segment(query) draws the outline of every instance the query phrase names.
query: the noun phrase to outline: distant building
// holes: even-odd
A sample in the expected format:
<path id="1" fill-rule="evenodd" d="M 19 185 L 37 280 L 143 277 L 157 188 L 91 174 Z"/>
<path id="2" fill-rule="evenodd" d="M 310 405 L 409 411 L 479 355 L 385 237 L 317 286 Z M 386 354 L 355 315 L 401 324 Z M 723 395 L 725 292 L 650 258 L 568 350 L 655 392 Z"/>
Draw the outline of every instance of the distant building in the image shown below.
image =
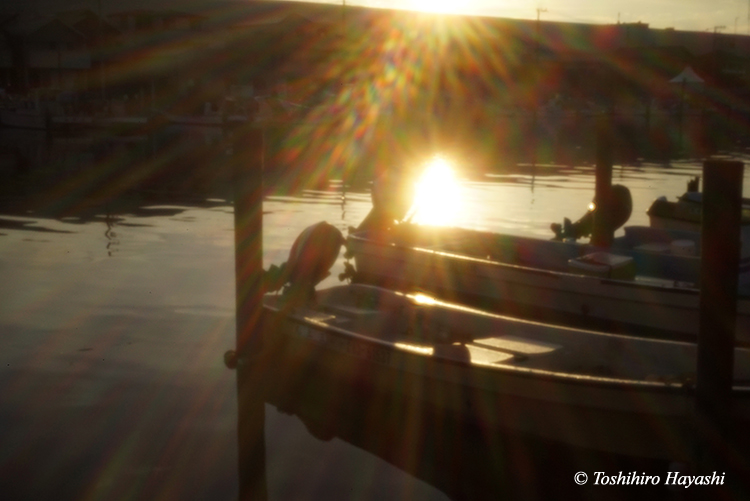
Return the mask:
<path id="1" fill-rule="evenodd" d="M 143 10 L 130 10 L 115 13 L 108 15 L 107 19 L 120 30 L 126 34 L 142 32 L 181 31 L 187 31 L 194 30 L 201 27 L 205 20 L 205 16 L 183 12 L 173 11 Z"/>
<path id="2" fill-rule="evenodd" d="M 142 9 L 116 12 L 103 19 L 90 10 L 68 10 L 49 17 L 29 11 L 0 19 L 0 84 L 21 91 L 37 89 L 96 92 L 103 97 L 147 96 L 157 109 L 181 103 L 196 109 L 238 87 L 268 93 L 301 85 L 343 85 L 353 81 L 388 82 L 400 73 L 399 83 L 410 92 L 427 89 L 451 100 L 462 98 L 523 101 L 532 104 L 561 95 L 579 99 L 606 101 L 617 96 L 636 98 L 668 92 L 670 79 L 688 65 L 706 79 L 707 85 L 739 92 L 750 85 L 750 36 L 651 28 L 646 22 L 600 25 L 444 15 L 337 5 L 256 0 L 234 5 L 234 9 L 193 13 Z"/>
<path id="3" fill-rule="evenodd" d="M 104 50 L 108 41 L 119 35 L 119 31 L 109 23 L 92 12 L 84 10 L 63 12 L 53 16 L 40 14 L 31 10 L 10 15 L 0 22 L 0 30 L 4 44 L 0 59 L 0 80 L 4 79 L 9 87 L 17 92 L 26 92 L 33 89 L 51 92 L 86 92 L 102 85 L 100 74 L 105 63 Z"/>

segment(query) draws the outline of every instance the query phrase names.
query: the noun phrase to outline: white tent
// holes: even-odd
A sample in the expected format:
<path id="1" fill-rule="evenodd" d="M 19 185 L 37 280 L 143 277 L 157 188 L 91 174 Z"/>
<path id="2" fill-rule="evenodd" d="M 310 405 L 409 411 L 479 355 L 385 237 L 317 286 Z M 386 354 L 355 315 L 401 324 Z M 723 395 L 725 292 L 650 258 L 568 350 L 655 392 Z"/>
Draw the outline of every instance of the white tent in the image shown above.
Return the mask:
<path id="1" fill-rule="evenodd" d="M 670 83 L 687 84 L 703 84 L 704 80 L 699 76 L 695 72 L 690 66 L 687 66 L 682 72 L 675 77 L 670 80 Z"/>

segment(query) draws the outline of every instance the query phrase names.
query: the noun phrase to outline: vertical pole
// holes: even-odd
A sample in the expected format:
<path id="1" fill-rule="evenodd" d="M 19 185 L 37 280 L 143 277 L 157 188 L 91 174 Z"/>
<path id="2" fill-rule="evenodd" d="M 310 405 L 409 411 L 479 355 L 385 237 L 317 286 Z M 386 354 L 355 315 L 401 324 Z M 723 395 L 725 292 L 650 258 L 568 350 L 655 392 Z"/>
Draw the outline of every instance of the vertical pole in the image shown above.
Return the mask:
<path id="1" fill-rule="evenodd" d="M 263 174 L 263 136 L 261 128 L 246 127 L 237 130 L 233 139 L 233 162 L 236 290 L 236 343 L 237 367 L 239 500 L 267 500 L 265 461 L 265 403 L 263 398 L 262 375 L 256 357 L 261 346 L 262 320 L 262 216 Z"/>
<path id="2" fill-rule="evenodd" d="M 539 147 L 538 117 L 541 95 L 540 82 L 539 78 L 535 78 L 534 105 L 532 120 L 532 167 L 536 168 L 538 145 Z M 535 67 L 535 77 L 539 74 L 539 67 L 541 43 L 540 36 L 540 17 L 542 12 L 547 12 L 547 8 L 536 8 L 537 15 L 535 37 L 535 47 L 534 51 Z M 532 174 L 532 188 L 533 190 L 534 171 Z"/>
<path id="3" fill-rule="evenodd" d="M 101 0 L 97 0 L 98 17 L 97 30 L 97 36 L 94 48 L 94 54 L 99 65 L 100 76 L 101 96 L 103 100 L 106 100 L 106 79 L 102 53 L 103 55 L 103 16 Z"/>
<path id="4" fill-rule="evenodd" d="M 684 76 L 681 83 L 680 98 L 680 103 L 678 113 L 678 142 L 677 146 L 678 150 L 678 154 L 682 151 L 683 143 L 684 112 L 685 92 L 686 79 Z"/>
<path id="5" fill-rule="evenodd" d="M 731 417 L 738 278 L 740 251 L 740 235 L 743 165 L 741 161 L 705 161 L 703 169 L 704 183 L 702 207 L 701 264 L 700 277 L 699 330 L 697 355 L 696 409 L 700 450 L 697 463 L 712 467 L 726 463 L 726 445 L 731 443 Z"/>
<path id="6" fill-rule="evenodd" d="M 532 157 L 531 161 L 532 165 L 532 175 L 534 175 L 536 166 L 537 158 L 537 153 L 539 142 L 538 112 L 539 104 L 539 98 L 538 94 L 535 98 L 536 102 L 535 101 L 532 117 L 532 138 L 531 142 L 532 146 Z"/>
<path id="7" fill-rule="evenodd" d="M 612 118 L 610 112 L 598 119 L 597 128 L 596 159 L 595 176 L 595 195 L 594 200 L 596 205 L 594 214 L 591 243 L 599 247 L 611 247 L 614 235 L 611 222 L 612 218 L 611 193 L 613 158 Z"/>

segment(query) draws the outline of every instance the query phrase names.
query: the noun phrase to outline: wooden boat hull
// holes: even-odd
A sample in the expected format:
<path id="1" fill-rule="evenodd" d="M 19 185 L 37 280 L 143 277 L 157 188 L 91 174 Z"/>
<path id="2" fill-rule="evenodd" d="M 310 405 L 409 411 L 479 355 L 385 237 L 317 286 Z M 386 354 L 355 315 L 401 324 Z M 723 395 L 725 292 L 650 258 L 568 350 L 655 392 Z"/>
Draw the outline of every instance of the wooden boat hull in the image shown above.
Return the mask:
<path id="1" fill-rule="evenodd" d="M 683 461 L 690 461 L 694 446 L 693 387 L 685 383 L 623 379 L 583 375 L 563 370 L 541 370 L 525 367 L 514 359 L 496 363 L 482 360 L 481 346 L 488 346 L 480 339 L 466 344 L 471 354 L 470 359 L 459 359 L 450 353 L 404 343 L 386 341 L 336 326 L 337 319 L 308 310 L 285 311 L 275 300 L 266 303 L 266 325 L 263 360 L 284 360 L 285 392 L 293 397 L 313 379 L 323 378 L 328 381 L 327 393 L 319 396 L 331 406 L 342 404 L 336 393 L 343 394 L 354 388 L 389 396 L 390 405 L 402 405 L 397 402 L 417 402 L 430 412 L 471 423 L 484 430 L 530 437 L 572 447 L 634 457 Z M 735 391 L 735 418 L 738 424 L 745 423 L 750 416 L 750 390 L 737 387 Z M 503 319 L 496 326 L 505 330 L 518 320 Z M 335 409 L 320 408 L 321 418 Z M 521 322 L 520 329 L 541 327 Z M 601 353 L 603 367 L 609 363 L 606 353 Z M 622 340 L 615 336 L 606 341 L 616 344 Z M 575 339 L 577 331 L 569 331 L 565 336 Z M 737 443 L 746 443 L 744 434 Z M 355 314 L 368 315 L 365 310 Z"/>
<path id="2" fill-rule="evenodd" d="M 636 280 L 616 280 L 528 266 L 509 264 L 497 260 L 474 257 L 440 250 L 393 243 L 355 234 L 349 237 L 347 245 L 355 260 L 358 281 L 404 290 L 421 289 L 437 294 L 451 301 L 465 302 L 482 308 L 520 316 L 621 333 L 663 336 L 678 339 L 695 339 L 698 332 L 699 291 L 693 283 L 637 276 Z M 738 302 L 737 341 L 743 344 L 750 343 L 750 299 L 744 297 Z M 585 251 L 571 246 L 568 255 L 563 254 L 557 259 L 562 262 Z M 698 259 L 692 259 L 693 264 L 697 269 Z"/>
<path id="3" fill-rule="evenodd" d="M 702 194 L 697 192 L 693 193 L 687 192 L 679 201 L 668 201 L 664 199 L 658 199 L 653 202 L 648 211 L 650 225 L 655 228 L 671 229 L 684 231 L 701 232 L 702 204 L 698 201 L 702 199 Z M 750 240 L 750 200 L 743 199 L 740 230 L 742 242 L 746 245 Z M 696 199 L 692 201 L 688 198 L 692 195 Z"/>

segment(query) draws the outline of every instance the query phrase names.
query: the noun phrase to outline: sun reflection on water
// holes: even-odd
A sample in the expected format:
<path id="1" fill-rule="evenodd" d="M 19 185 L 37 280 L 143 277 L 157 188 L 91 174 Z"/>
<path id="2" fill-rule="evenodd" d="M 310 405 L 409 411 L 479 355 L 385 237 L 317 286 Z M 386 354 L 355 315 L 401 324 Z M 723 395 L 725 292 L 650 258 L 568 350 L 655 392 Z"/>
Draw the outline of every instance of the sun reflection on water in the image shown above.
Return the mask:
<path id="1" fill-rule="evenodd" d="M 455 225 L 462 206 L 462 200 L 459 183 L 454 170 L 450 163 L 444 157 L 435 157 L 427 165 L 424 172 L 416 183 L 416 195 L 410 219 L 413 223 L 421 224 L 443 226 Z"/>

